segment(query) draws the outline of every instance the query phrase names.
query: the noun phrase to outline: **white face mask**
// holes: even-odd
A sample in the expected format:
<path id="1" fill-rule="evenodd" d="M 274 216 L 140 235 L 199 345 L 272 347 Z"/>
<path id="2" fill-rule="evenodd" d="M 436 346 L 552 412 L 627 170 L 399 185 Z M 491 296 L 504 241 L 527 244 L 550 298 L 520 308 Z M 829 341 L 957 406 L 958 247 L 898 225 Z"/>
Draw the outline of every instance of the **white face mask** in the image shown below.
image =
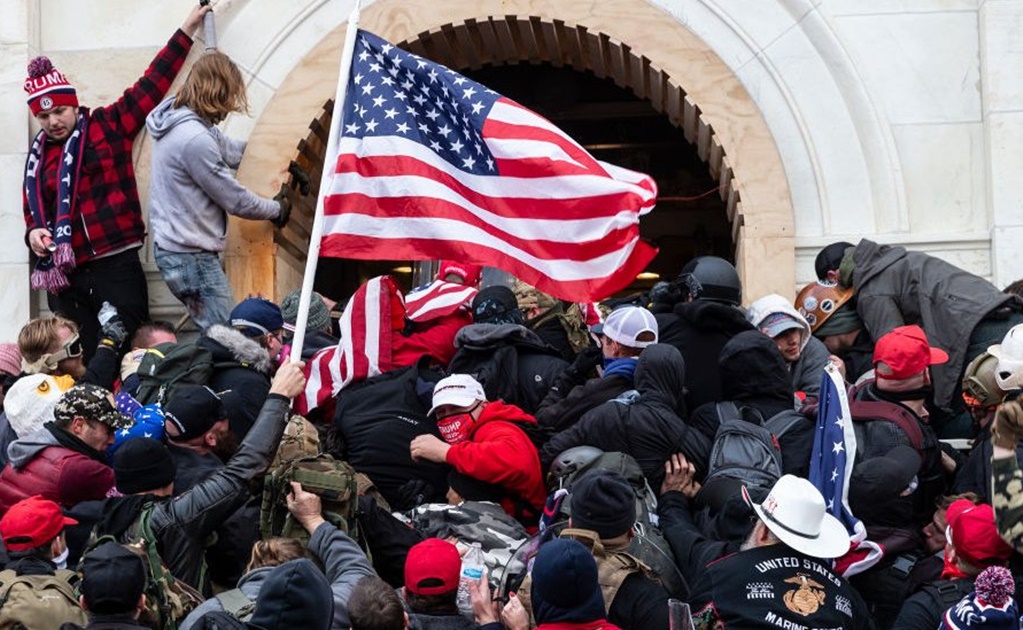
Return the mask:
<path id="1" fill-rule="evenodd" d="M 56 565 L 58 569 L 66 569 L 69 556 L 69 549 L 65 546 L 63 552 L 57 557 L 53 558 L 53 561 Z"/>

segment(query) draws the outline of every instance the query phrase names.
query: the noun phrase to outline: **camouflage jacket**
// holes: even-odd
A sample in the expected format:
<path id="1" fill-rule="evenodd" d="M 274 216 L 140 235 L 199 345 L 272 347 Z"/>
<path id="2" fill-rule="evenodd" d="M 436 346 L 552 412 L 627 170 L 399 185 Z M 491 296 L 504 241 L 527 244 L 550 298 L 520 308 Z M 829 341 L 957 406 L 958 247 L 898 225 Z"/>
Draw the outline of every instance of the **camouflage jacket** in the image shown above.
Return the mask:
<path id="1" fill-rule="evenodd" d="M 1023 550 L 1023 474 L 1014 455 L 1006 457 L 992 457 L 992 481 L 991 494 L 997 528 L 1000 536 L 1018 551 Z"/>

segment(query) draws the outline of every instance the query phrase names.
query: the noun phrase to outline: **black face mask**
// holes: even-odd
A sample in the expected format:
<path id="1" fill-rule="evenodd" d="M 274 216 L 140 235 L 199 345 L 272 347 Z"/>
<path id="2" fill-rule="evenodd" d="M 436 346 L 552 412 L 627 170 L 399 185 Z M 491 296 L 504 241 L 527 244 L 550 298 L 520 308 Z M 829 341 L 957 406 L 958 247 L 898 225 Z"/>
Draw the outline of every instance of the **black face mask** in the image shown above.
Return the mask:
<path id="1" fill-rule="evenodd" d="M 875 390 L 879 398 L 889 401 L 896 402 L 901 402 L 917 400 L 930 400 L 933 393 L 933 385 L 925 385 L 925 386 L 911 390 L 897 392 L 882 390 L 876 387 Z"/>

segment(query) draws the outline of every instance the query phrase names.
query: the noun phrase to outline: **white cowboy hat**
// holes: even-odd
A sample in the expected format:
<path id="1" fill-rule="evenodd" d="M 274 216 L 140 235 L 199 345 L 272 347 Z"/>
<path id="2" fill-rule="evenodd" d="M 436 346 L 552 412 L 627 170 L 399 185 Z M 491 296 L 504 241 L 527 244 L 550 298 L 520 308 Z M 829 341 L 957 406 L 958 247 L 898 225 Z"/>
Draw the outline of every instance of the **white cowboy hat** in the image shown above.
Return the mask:
<path id="1" fill-rule="evenodd" d="M 788 546 L 809 556 L 825 559 L 836 558 L 845 554 L 850 549 L 850 536 L 843 524 L 836 518 L 827 512 L 824 500 L 820 492 L 808 480 L 788 474 L 779 479 L 761 504 L 752 503 L 746 488 L 742 488 L 743 498 L 753 509 L 769 530 Z"/>

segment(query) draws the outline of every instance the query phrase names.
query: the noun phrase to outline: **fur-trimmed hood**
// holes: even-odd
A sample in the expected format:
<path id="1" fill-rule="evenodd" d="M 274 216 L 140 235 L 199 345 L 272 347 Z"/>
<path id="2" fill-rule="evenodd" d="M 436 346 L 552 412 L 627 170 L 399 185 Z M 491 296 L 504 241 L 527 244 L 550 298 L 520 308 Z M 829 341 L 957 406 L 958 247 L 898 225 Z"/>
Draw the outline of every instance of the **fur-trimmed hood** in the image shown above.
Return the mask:
<path id="1" fill-rule="evenodd" d="M 211 351 L 215 362 L 235 362 L 267 375 L 271 374 L 273 369 L 272 360 L 267 350 L 261 346 L 253 339 L 249 338 L 233 328 L 224 325 L 216 324 L 208 328 L 198 343 Z"/>

